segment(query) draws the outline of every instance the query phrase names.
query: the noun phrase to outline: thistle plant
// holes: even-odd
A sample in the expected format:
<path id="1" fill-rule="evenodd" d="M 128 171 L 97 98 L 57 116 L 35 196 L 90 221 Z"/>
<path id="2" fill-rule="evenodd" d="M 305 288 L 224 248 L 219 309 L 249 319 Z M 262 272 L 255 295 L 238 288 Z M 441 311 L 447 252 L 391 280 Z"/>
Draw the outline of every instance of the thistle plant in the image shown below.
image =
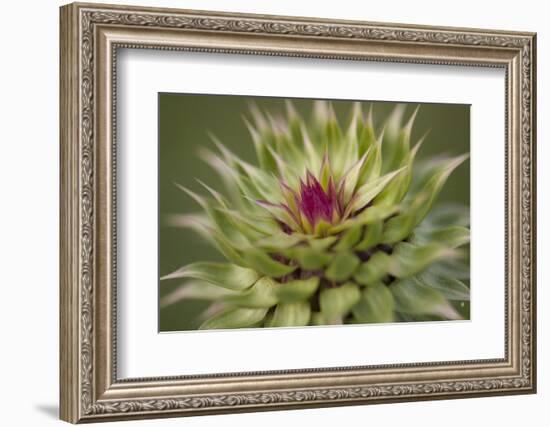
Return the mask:
<path id="1" fill-rule="evenodd" d="M 469 156 L 443 157 L 414 162 L 424 138 L 411 142 L 412 129 L 418 108 L 404 120 L 405 106 L 399 105 L 375 127 L 373 107 L 364 113 L 360 103 L 353 104 L 347 126 L 341 126 L 329 102 L 316 100 L 310 120 L 304 120 L 289 101 L 284 115 L 276 116 L 253 107 L 247 124 L 257 156 L 257 165 L 248 163 L 234 154 L 214 137 L 216 151 L 203 151 L 202 156 L 219 175 L 226 188 L 223 194 L 205 184 L 201 195 L 181 186 L 201 207 L 201 213 L 178 216 L 173 222 L 195 230 L 225 257 L 226 263 L 198 262 L 184 266 L 162 279 L 186 279 L 185 283 L 166 299 L 166 304 L 184 298 L 211 300 L 200 329 L 294 326 L 458 319 L 468 315 L 469 287 L 468 249 L 469 237 L 468 209 L 464 206 L 436 204 L 448 176 Z"/>

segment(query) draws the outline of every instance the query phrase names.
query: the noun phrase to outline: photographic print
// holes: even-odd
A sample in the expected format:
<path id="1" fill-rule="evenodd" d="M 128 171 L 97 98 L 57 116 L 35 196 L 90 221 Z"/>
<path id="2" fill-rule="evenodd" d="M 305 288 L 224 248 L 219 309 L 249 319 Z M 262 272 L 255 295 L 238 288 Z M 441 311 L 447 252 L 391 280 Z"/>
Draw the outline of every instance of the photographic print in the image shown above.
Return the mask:
<path id="1" fill-rule="evenodd" d="M 470 107 L 466 105 L 271 98 L 224 95 L 161 93 L 159 97 L 159 276 L 159 303 L 160 331 L 213 329 L 295 327 L 352 324 L 433 321 L 468 320 L 470 295 L 469 270 L 469 134 Z"/>

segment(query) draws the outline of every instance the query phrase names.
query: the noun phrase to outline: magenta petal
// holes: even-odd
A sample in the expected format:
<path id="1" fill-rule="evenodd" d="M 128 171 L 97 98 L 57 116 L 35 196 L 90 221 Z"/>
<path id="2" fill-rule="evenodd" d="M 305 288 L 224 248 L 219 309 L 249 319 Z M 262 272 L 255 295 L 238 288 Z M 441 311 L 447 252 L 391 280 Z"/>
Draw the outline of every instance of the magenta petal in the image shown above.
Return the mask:
<path id="1" fill-rule="evenodd" d="M 300 211 L 313 226 L 320 220 L 331 222 L 336 201 L 333 195 L 330 195 L 325 192 L 317 179 L 309 172 L 306 177 L 306 184 L 302 180 L 300 183 L 300 194 L 299 207 Z"/>

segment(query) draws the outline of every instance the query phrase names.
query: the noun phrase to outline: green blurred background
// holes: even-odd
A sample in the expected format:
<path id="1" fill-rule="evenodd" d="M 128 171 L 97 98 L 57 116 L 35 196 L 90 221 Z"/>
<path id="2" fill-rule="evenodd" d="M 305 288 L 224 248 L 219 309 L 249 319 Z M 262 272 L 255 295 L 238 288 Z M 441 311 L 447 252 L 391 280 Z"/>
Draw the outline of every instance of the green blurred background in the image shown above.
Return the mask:
<path id="1" fill-rule="evenodd" d="M 159 110 L 159 275 L 163 276 L 186 264 L 196 261 L 223 261 L 222 257 L 193 231 L 167 226 L 166 215 L 196 212 L 200 210 L 192 199 L 176 187 L 175 182 L 203 194 L 205 190 L 195 181 L 196 177 L 219 191 L 224 190 L 217 174 L 197 155 L 201 147 L 216 149 L 208 133 L 214 134 L 228 148 L 245 160 L 255 163 L 254 147 L 243 119 L 248 114 L 250 103 L 254 102 L 259 108 L 282 114 L 285 110 L 285 98 L 159 93 Z M 418 154 L 418 161 L 430 156 L 442 154 L 457 155 L 470 151 L 470 105 L 442 104 L 422 104 L 412 132 L 412 142 L 416 142 L 427 130 L 431 131 Z M 196 329 L 198 325 L 197 316 L 208 304 L 196 301 L 184 301 L 159 309 L 159 330 L 163 332 Z M 470 194 L 470 173 L 468 161 L 452 174 L 438 198 L 438 202 L 456 202 L 469 206 Z M 347 126 L 351 105 L 351 101 L 331 101 L 342 126 Z M 375 125 L 385 119 L 396 103 L 375 101 L 374 106 Z M 293 99 L 293 104 L 303 117 L 309 117 L 313 100 Z M 160 297 L 174 290 L 182 281 L 171 280 L 159 282 Z M 418 104 L 408 104 L 405 115 L 406 119 Z M 367 111 L 370 102 L 366 100 L 363 111 Z"/>

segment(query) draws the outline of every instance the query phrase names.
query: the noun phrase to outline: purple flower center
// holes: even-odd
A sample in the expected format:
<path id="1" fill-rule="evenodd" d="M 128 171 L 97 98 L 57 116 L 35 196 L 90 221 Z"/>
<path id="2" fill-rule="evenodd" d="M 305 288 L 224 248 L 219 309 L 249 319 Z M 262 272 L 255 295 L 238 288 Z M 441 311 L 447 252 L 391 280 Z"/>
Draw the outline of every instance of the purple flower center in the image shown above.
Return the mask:
<path id="1" fill-rule="evenodd" d="M 300 211 L 313 227 L 320 220 L 324 220 L 328 222 L 332 222 L 334 212 L 337 207 L 337 202 L 335 194 L 334 187 L 332 180 L 329 183 L 327 192 L 324 191 L 320 183 L 313 175 L 308 173 L 306 183 L 300 181 L 300 196 L 298 202 L 298 206 Z"/>

